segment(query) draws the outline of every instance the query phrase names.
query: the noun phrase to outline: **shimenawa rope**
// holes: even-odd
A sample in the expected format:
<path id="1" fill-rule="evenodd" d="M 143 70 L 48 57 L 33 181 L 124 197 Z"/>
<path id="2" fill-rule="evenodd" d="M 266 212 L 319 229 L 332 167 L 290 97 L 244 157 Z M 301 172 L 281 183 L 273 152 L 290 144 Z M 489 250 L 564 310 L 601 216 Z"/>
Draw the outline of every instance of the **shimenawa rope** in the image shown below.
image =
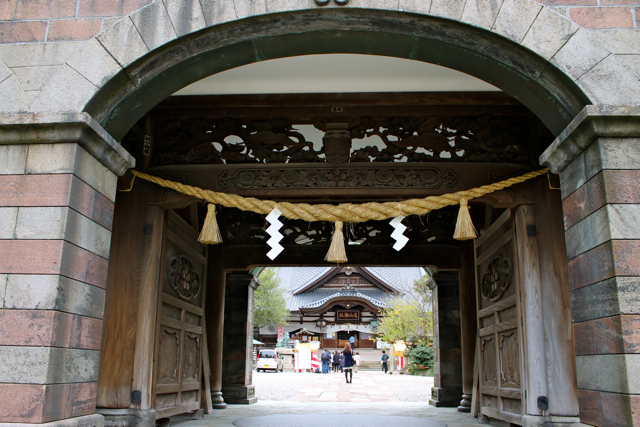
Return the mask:
<path id="1" fill-rule="evenodd" d="M 474 239 L 477 235 L 469 214 L 468 201 L 548 173 L 548 169 L 544 168 L 498 182 L 467 190 L 419 199 L 411 199 L 399 202 L 373 202 L 358 204 L 344 203 L 339 205 L 280 202 L 211 191 L 164 179 L 133 170 L 130 171 L 134 176 L 174 190 L 186 195 L 193 196 L 210 203 L 266 215 L 277 207 L 285 218 L 304 220 L 309 222 L 320 221 L 330 221 L 336 223 L 336 230 L 342 231 L 342 222 L 364 222 L 370 220 L 383 220 L 403 215 L 423 215 L 431 211 L 457 204 L 461 204 L 454 238 L 458 240 Z M 219 232 L 215 218 L 215 210 L 210 205 L 200 239 L 202 243 L 215 244 L 220 242 Z M 334 238 L 326 260 L 330 262 L 347 262 L 343 241 L 337 242 L 342 233 L 334 232 Z"/>

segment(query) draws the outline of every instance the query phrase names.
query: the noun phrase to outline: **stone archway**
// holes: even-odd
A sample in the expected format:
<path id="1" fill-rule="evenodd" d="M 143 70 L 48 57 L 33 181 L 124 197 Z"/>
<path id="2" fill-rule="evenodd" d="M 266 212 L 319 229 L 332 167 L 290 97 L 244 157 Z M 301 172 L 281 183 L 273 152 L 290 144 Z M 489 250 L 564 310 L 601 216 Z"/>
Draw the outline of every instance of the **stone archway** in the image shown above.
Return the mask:
<path id="1" fill-rule="evenodd" d="M 263 59 L 331 51 L 388 55 L 439 63 L 473 74 L 511 93 L 536 112 L 559 138 L 543 158 L 561 175 L 574 302 L 576 335 L 607 326 L 604 317 L 614 322 L 613 332 L 600 340 L 603 348 L 580 348 L 577 367 L 582 406 L 601 408 L 612 400 L 624 408 L 621 415 L 630 419 L 638 387 L 631 374 L 638 364 L 633 354 L 633 333 L 622 327 L 637 316 L 630 291 L 638 269 L 620 260 L 620 256 L 638 251 L 634 244 L 640 235 L 633 227 L 624 229 L 621 217 L 634 218 L 639 199 L 631 189 L 620 190 L 620 186 L 635 176 L 638 108 L 639 93 L 638 82 L 607 48 L 576 24 L 532 1 L 510 1 L 498 11 L 477 8 L 473 2 L 402 2 L 392 9 L 383 1 L 353 1 L 348 7 L 317 10 L 313 2 L 219 2 L 207 9 L 193 8 L 190 13 L 171 11 L 159 1 L 133 13 L 88 42 L 64 63 L 39 93 L 28 96 L 12 76 L 2 80 L 2 110 L 3 170 L 11 174 L 9 186 L 23 191 L 2 195 L 13 230 L 28 228 L 29 222 L 46 217 L 45 209 L 60 208 L 62 222 L 40 222 L 49 232 L 35 236 L 16 232 L 2 242 L 4 284 L 0 288 L 23 289 L 27 274 L 46 277 L 38 285 L 53 293 L 47 326 L 65 328 L 57 303 L 63 288 L 71 286 L 94 302 L 99 300 L 106 272 L 105 244 L 93 245 L 72 233 L 82 226 L 92 236 L 109 237 L 117 177 L 135 162 L 116 141 L 151 107 L 177 89 L 208 74 Z M 7 353 L 8 366 L 27 360 L 47 366 L 47 370 L 30 376 L 6 375 L 0 381 L 8 385 L 1 390 L 11 409 L 2 421 L 39 423 L 93 414 L 91 404 L 78 408 L 73 403 L 82 395 L 95 395 L 96 343 L 45 342 L 38 351 L 16 337 L 6 343 L 26 346 Z M 48 399 L 55 388 L 70 400 L 54 411 Z M 606 424 L 617 416 L 598 409 L 588 422 Z M 79 325 L 88 317 L 86 307 L 74 306 L 70 312 Z M 72 358 L 89 370 L 68 372 L 61 361 Z M 614 375 L 593 376 L 594 366 L 609 362 Z M 15 395 L 27 396 L 37 415 L 23 411 Z M 594 317 L 588 309 L 602 298 L 611 302 Z M 4 307 L 28 310 L 38 306 L 33 299 L 24 304 Z M 595 260 L 609 259 L 603 271 L 594 271 Z M 606 343 L 620 342 L 620 349 L 611 355 Z M 43 200 L 41 192 L 53 187 L 52 197 Z M 95 331 L 93 321 L 87 319 L 85 329 Z M 177 26 L 179 17 L 190 24 Z M 598 191 L 608 197 L 591 197 Z M 608 229 L 604 235 L 592 230 Z M 612 80 L 626 90 L 617 90 Z M 59 370 L 60 377 L 47 374 Z"/>

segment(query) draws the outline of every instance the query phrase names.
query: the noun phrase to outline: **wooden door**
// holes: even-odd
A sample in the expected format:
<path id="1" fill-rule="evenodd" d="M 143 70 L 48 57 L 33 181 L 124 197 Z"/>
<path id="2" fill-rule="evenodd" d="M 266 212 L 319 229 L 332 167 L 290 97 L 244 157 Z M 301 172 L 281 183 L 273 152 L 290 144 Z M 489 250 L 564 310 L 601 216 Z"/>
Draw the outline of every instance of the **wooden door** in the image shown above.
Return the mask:
<path id="1" fill-rule="evenodd" d="M 508 209 L 490 228 L 475 241 L 476 263 L 476 288 L 478 315 L 479 393 L 481 414 L 516 424 L 520 424 L 525 408 L 523 387 L 525 382 L 523 366 L 519 280 L 517 272 L 517 253 L 515 243 L 515 229 L 512 211 Z"/>
<path id="2" fill-rule="evenodd" d="M 204 286 L 206 275 L 206 247 L 197 242 L 198 233 L 187 223 L 171 210 L 166 214 L 162 260 L 162 270 L 158 308 L 155 354 L 154 406 L 158 419 L 186 412 L 200 409 L 203 346 L 207 344 L 203 342 Z"/>

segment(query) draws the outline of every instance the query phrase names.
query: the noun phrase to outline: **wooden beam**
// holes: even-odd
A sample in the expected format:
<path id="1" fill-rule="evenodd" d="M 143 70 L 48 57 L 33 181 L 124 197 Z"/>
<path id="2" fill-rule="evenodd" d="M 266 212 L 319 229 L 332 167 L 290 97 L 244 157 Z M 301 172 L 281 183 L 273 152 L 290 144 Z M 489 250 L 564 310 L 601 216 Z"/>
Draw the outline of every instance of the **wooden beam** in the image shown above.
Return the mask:
<path id="1" fill-rule="evenodd" d="M 480 92 L 377 92 L 355 93 L 303 93 L 279 94 L 208 95 L 174 96 L 167 98 L 156 106 L 154 110 L 179 109 L 193 107 L 207 108 L 222 106 L 229 107 L 250 106 L 324 106 L 347 105 L 351 106 L 362 105 L 415 105 L 522 105 L 518 100 L 503 92 L 494 91 L 488 92 L 478 91 Z"/>
<path id="2" fill-rule="evenodd" d="M 213 119 L 227 117 L 242 118 L 248 120 L 262 120 L 272 118 L 286 117 L 300 124 L 312 124 L 317 117 L 334 117 L 367 116 L 373 119 L 392 116 L 467 115 L 490 114 L 495 115 L 533 115 L 527 108 L 514 98 L 502 92 L 392 92 L 388 93 L 332 93 L 284 94 L 213 95 L 173 96 L 168 98 L 156 106 L 151 112 L 154 119 L 184 119 L 200 117 Z"/>
<path id="3" fill-rule="evenodd" d="M 345 265 L 354 266 L 427 266 L 436 268 L 440 271 L 460 269 L 460 252 L 459 247 L 452 245 L 434 245 L 408 245 L 401 251 L 396 251 L 389 245 L 350 245 L 346 247 L 347 256 L 349 260 Z M 272 262 L 266 255 L 270 247 L 263 245 L 238 245 L 225 247 L 224 256 L 226 268 L 232 270 L 244 270 L 256 266 L 294 266 L 298 265 L 313 266 L 335 266 L 323 260 L 330 245 L 295 245 L 285 246 L 285 250 Z"/>
<path id="4" fill-rule="evenodd" d="M 360 163 L 354 162 L 337 167 L 324 163 L 254 164 L 169 165 L 152 168 L 149 173 L 163 178 L 214 191 L 241 195 L 247 197 L 267 198 L 291 201 L 312 201 L 317 203 L 323 200 L 340 201 L 394 200 L 439 195 L 473 188 L 492 183 L 528 172 L 530 168 L 522 165 L 493 163 L 440 162 Z M 526 186 L 519 184 L 499 194 L 485 196 L 480 201 L 503 207 L 513 205 L 533 203 L 532 191 L 521 192 Z"/>

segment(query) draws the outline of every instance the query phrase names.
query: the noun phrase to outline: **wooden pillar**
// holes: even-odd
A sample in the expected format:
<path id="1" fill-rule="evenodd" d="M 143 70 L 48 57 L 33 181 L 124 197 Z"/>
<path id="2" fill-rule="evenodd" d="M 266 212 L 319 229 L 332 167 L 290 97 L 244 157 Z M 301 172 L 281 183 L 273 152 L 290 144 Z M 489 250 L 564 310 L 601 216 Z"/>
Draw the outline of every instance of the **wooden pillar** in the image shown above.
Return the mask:
<path id="1" fill-rule="evenodd" d="M 578 392 L 577 388 L 575 350 L 573 335 L 571 307 L 571 292 L 569 277 L 565 239 L 564 233 L 562 204 L 559 190 L 550 189 L 549 181 L 543 177 L 536 179 L 535 200 L 536 232 L 539 244 L 540 276 L 542 287 L 545 339 L 544 345 L 547 356 L 546 370 L 547 374 L 549 405 L 549 414 L 561 416 L 578 416 Z"/>
<path id="2" fill-rule="evenodd" d="M 437 285 L 432 290 L 433 299 L 434 357 L 434 386 L 429 404 L 438 407 L 457 407 L 462 393 L 462 372 L 460 338 L 460 290 L 458 272 L 444 272 L 433 275 Z"/>
<path id="3" fill-rule="evenodd" d="M 252 274 L 242 273 L 227 273 L 225 288 L 224 327 L 222 373 L 222 392 L 226 402 L 234 404 L 249 404 L 256 403 L 255 388 L 252 384 L 252 359 L 254 290 L 259 285 Z"/>
<path id="4" fill-rule="evenodd" d="M 205 306 L 206 314 L 205 318 L 207 334 L 207 342 L 209 354 L 211 377 L 211 391 L 213 406 L 214 409 L 223 409 L 227 406 L 222 396 L 223 337 L 224 329 L 225 289 L 225 281 L 226 277 L 223 262 L 223 257 L 224 245 L 216 245 L 209 247 L 207 287 L 207 298 Z"/>
<path id="5" fill-rule="evenodd" d="M 460 301 L 461 351 L 462 369 L 462 382 L 463 390 L 462 399 L 458 408 L 458 412 L 470 412 L 473 384 L 473 376 L 475 349 L 477 338 L 477 320 L 476 301 L 475 278 L 475 265 L 474 246 L 473 241 L 463 241 L 461 244 L 461 268 L 459 273 Z"/>
<path id="6" fill-rule="evenodd" d="M 152 406 L 154 359 L 159 282 L 161 273 L 161 258 L 165 212 L 162 207 L 145 205 L 144 200 L 159 191 L 157 187 L 140 181 L 128 192 L 119 192 L 116 206 L 109 269 L 107 279 L 107 295 L 105 307 L 106 326 L 103 332 L 98 388 L 97 412 L 103 415 L 109 423 L 128 423 L 139 426 L 155 426 L 156 414 Z"/>
<path id="7" fill-rule="evenodd" d="M 552 415 L 557 425 L 578 422 L 578 393 L 576 381 L 575 354 L 572 329 L 570 288 L 567 268 L 561 202 L 559 191 L 551 189 L 547 177 L 539 177 L 535 183 L 535 205 L 516 207 L 515 214 L 518 254 L 518 270 L 522 287 L 523 349 L 525 375 L 527 379 L 526 392 L 526 412 L 522 421 L 529 424 L 541 423 L 545 416 Z"/>
<path id="8" fill-rule="evenodd" d="M 143 244 L 140 269 L 140 285 L 138 303 L 138 315 L 136 327 L 136 343 L 134 357 L 134 367 L 132 389 L 141 391 L 141 397 L 139 405 L 132 407 L 140 409 L 150 409 L 152 405 L 153 366 L 156 326 L 157 303 L 159 283 L 161 271 L 161 256 L 163 236 L 164 216 L 165 210 L 157 206 L 148 206 L 146 210 L 146 217 L 143 229 Z"/>
<path id="9" fill-rule="evenodd" d="M 538 253 L 538 240 L 532 227 L 535 227 L 534 206 L 523 205 L 516 208 L 515 212 L 518 258 L 518 269 L 522 292 L 523 341 L 524 365 L 525 374 L 527 379 L 526 392 L 526 413 L 530 415 L 543 415 L 537 404 L 538 397 L 547 397 L 546 357 L 544 342 L 545 334 L 543 316 L 542 285 L 540 279 L 540 263 Z M 529 224 L 529 232 L 526 231 Z"/>

